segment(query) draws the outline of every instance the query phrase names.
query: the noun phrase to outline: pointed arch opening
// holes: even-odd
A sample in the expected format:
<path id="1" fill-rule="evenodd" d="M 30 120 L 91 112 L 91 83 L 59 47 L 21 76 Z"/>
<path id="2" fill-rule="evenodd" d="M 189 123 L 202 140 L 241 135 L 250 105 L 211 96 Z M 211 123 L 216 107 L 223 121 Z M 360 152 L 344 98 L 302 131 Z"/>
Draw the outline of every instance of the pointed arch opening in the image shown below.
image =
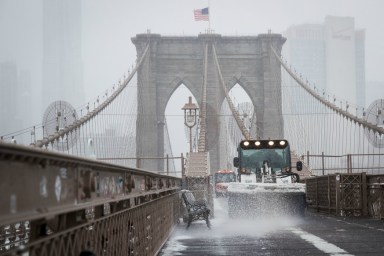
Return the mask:
<path id="1" fill-rule="evenodd" d="M 164 151 L 166 155 L 171 155 L 175 157 L 180 157 L 182 153 L 185 158 L 186 153 L 190 151 L 190 139 L 189 135 L 190 131 L 184 124 L 184 112 L 182 109 L 184 105 L 188 102 L 189 97 L 192 97 L 192 102 L 198 106 L 197 100 L 192 93 L 185 84 L 181 83 L 172 94 L 169 99 L 166 105 L 165 112 L 165 120 L 166 124 L 165 129 L 165 140 Z M 197 131 L 198 123 L 192 129 L 192 147 L 196 152 L 197 144 Z M 181 160 L 176 159 L 173 163 L 175 171 L 175 175 L 181 177 L 181 171 L 182 167 Z"/>
<path id="2" fill-rule="evenodd" d="M 220 151 L 221 159 L 226 159 L 225 164 L 222 160 L 222 164 L 221 168 L 229 169 L 233 169 L 232 163 L 234 157 L 236 153 L 238 143 L 244 138 L 233 116 L 228 103 L 225 97 L 222 103 L 220 112 L 221 118 L 221 125 L 220 129 L 223 137 L 227 139 L 221 141 Z M 236 109 L 239 113 L 245 125 L 249 131 L 252 138 L 257 138 L 256 118 L 256 114 L 254 108 L 253 102 L 247 93 L 242 86 L 238 82 L 229 90 L 229 95 Z"/>

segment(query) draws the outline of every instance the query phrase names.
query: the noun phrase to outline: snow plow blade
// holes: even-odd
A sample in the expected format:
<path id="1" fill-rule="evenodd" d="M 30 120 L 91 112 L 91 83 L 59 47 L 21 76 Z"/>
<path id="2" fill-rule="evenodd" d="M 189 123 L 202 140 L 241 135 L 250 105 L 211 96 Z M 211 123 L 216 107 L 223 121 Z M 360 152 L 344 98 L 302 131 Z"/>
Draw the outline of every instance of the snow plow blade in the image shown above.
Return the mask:
<path id="1" fill-rule="evenodd" d="M 292 216 L 303 217 L 305 213 L 306 202 L 305 191 L 305 184 L 297 183 L 288 184 L 254 183 L 250 183 L 246 184 L 242 183 L 230 183 L 228 187 L 228 213 L 230 218 L 253 218 L 261 216 L 267 217 L 286 216 Z"/>

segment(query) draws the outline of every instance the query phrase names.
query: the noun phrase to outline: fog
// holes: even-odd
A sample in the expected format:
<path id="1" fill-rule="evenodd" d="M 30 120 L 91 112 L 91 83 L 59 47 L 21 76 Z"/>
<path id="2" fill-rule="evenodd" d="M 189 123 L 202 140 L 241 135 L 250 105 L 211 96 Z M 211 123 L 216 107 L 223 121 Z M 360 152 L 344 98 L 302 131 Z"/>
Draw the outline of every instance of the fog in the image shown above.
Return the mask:
<path id="1" fill-rule="evenodd" d="M 24 74 L 25 83 L 20 86 L 15 99 L 11 101 L 16 106 L 9 107 L 9 111 L 18 109 L 19 121 L 10 127 L 27 127 L 40 122 L 46 105 L 42 99 L 44 46 L 43 39 L 43 5 L 48 2 L 59 3 L 80 2 L 75 8 L 81 9 L 79 25 L 81 49 L 80 63 L 83 71 L 81 77 L 84 94 L 84 103 L 102 93 L 116 83 L 136 60 L 136 50 L 130 39 L 137 34 L 149 32 L 164 35 L 197 35 L 205 32 L 209 25 L 216 33 L 224 35 L 256 35 L 270 30 L 274 33 L 280 33 L 286 30 L 289 26 L 307 23 L 312 24 L 322 24 L 327 15 L 355 17 L 355 29 L 365 29 L 366 33 L 365 47 L 367 98 L 383 94 L 384 74 L 381 61 L 384 57 L 384 16 L 382 12 L 384 5 L 383 0 L 258 0 L 209 0 L 210 22 L 194 21 L 193 10 L 209 6 L 207 0 L 82 0 L 65 1 L 59 0 L 0 0 L 0 63 L 14 63 L 18 73 Z M 0 101 L 4 101 L 7 84 L 0 83 Z M 4 128 L 7 121 L 2 118 L 0 126 L 0 133 L 12 132 Z M 375 87 L 369 88 L 368 82 L 375 82 Z M 374 98 L 365 100 L 371 102 Z M 178 105 L 175 109 L 183 107 Z"/>

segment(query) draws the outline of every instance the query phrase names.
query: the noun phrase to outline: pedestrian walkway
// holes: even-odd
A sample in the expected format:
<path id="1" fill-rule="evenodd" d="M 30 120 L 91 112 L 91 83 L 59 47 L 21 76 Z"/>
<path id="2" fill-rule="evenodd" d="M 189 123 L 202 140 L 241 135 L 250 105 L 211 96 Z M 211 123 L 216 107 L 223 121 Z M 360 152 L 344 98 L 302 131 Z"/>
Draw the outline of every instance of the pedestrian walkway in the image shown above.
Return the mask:
<path id="1" fill-rule="evenodd" d="M 158 255 L 164 256 L 183 255 L 237 255 L 235 254 L 245 255 L 252 249 L 250 247 L 253 241 L 266 236 L 270 233 L 296 225 L 301 219 L 290 218 L 270 219 L 263 218 L 258 220 L 230 219 L 227 212 L 227 198 L 216 198 L 214 202 L 215 204 L 215 218 L 211 220 L 212 228 L 208 229 L 204 221 L 193 222 L 187 231 L 186 227 L 186 223 L 181 222 L 174 231 L 172 235 Z M 258 249 L 259 244 L 254 249 L 262 250 L 262 246 Z"/>
<path id="2" fill-rule="evenodd" d="M 158 256 L 175 256 L 198 255 L 210 256 L 223 255 L 234 255 L 238 256 L 247 255 L 270 256 L 336 255 L 348 256 L 353 255 L 361 255 L 380 256 L 384 255 L 384 220 L 343 217 L 338 217 L 312 212 L 307 212 L 305 218 L 284 217 L 264 218 L 248 220 L 230 219 L 227 215 L 227 203 L 226 198 L 217 198 L 215 202 L 215 218 L 211 220 L 212 228 L 208 229 L 204 221 L 193 222 L 190 228 L 186 231 L 186 223 L 180 223 L 159 253 Z"/>

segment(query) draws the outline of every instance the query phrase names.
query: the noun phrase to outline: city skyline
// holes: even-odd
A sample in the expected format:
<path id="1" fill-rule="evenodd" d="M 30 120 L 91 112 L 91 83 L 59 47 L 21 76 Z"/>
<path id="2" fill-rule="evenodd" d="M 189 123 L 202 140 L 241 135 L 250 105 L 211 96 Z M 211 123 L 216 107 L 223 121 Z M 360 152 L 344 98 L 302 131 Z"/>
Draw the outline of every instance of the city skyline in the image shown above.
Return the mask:
<path id="1" fill-rule="evenodd" d="M 205 7 L 207 1 L 189 1 L 182 4 L 173 0 L 169 0 L 162 3 L 147 0 L 134 3 L 125 1 L 116 1 L 113 5 L 101 0 L 90 1 L 84 0 L 81 5 L 82 13 L 82 42 L 83 78 L 85 94 L 85 104 L 112 87 L 130 68 L 136 59 L 136 51 L 130 39 L 136 35 L 148 31 L 165 35 L 197 35 L 205 32 L 208 27 L 206 22 L 195 22 L 193 18 L 193 9 Z M 211 1 L 210 14 L 211 29 L 216 33 L 224 35 L 253 35 L 264 33 L 271 29 L 273 33 L 281 33 L 291 25 L 309 23 L 321 23 L 327 15 L 331 15 L 343 17 L 355 17 L 355 29 L 366 29 L 366 83 L 384 81 L 384 75 L 378 64 L 384 55 L 384 51 L 380 44 L 384 29 L 381 20 L 380 8 L 383 4 L 379 1 L 373 1 L 363 4 L 358 1 L 326 1 L 311 3 L 301 0 L 295 0 L 289 4 L 284 1 L 273 0 L 268 2 L 243 0 L 239 4 L 227 0 L 223 1 Z M 41 99 L 43 79 L 42 68 L 43 64 L 43 1 L 36 1 L 32 3 L 20 0 L 15 1 L 3 0 L 0 4 L 0 29 L 5 39 L 0 44 L 0 62 L 16 62 L 17 70 L 29 72 L 31 92 L 30 91 L 31 106 L 27 112 L 31 120 L 22 127 L 30 126 L 41 122 L 43 114 L 44 105 Z M 163 15 L 164 11 L 174 7 L 177 6 L 176 11 L 167 16 Z M 289 7 L 301 6 L 306 12 Z M 225 18 L 230 16 L 234 17 L 229 21 Z M 179 110 L 181 106 L 172 106 Z M 28 36 L 28 43 L 24 40 Z M 154 7 L 148 9 L 148 5 Z"/>
<path id="2" fill-rule="evenodd" d="M 43 0 L 43 38 L 42 89 L 42 111 L 45 111 L 48 106 L 54 101 L 63 100 L 69 103 L 75 108 L 77 108 L 85 103 L 83 77 L 82 48 L 82 36 L 81 1 Z"/>
<path id="3" fill-rule="evenodd" d="M 287 39 L 283 52 L 284 57 L 288 62 L 293 67 L 321 92 L 353 105 L 353 107 L 366 108 L 365 89 L 366 91 L 365 78 L 365 29 L 356 29 L 354 18 L 350 17 L 346 17 L 326 16 L 322 24 L 302 24 L 291 26 L 283 34 Z"/>

